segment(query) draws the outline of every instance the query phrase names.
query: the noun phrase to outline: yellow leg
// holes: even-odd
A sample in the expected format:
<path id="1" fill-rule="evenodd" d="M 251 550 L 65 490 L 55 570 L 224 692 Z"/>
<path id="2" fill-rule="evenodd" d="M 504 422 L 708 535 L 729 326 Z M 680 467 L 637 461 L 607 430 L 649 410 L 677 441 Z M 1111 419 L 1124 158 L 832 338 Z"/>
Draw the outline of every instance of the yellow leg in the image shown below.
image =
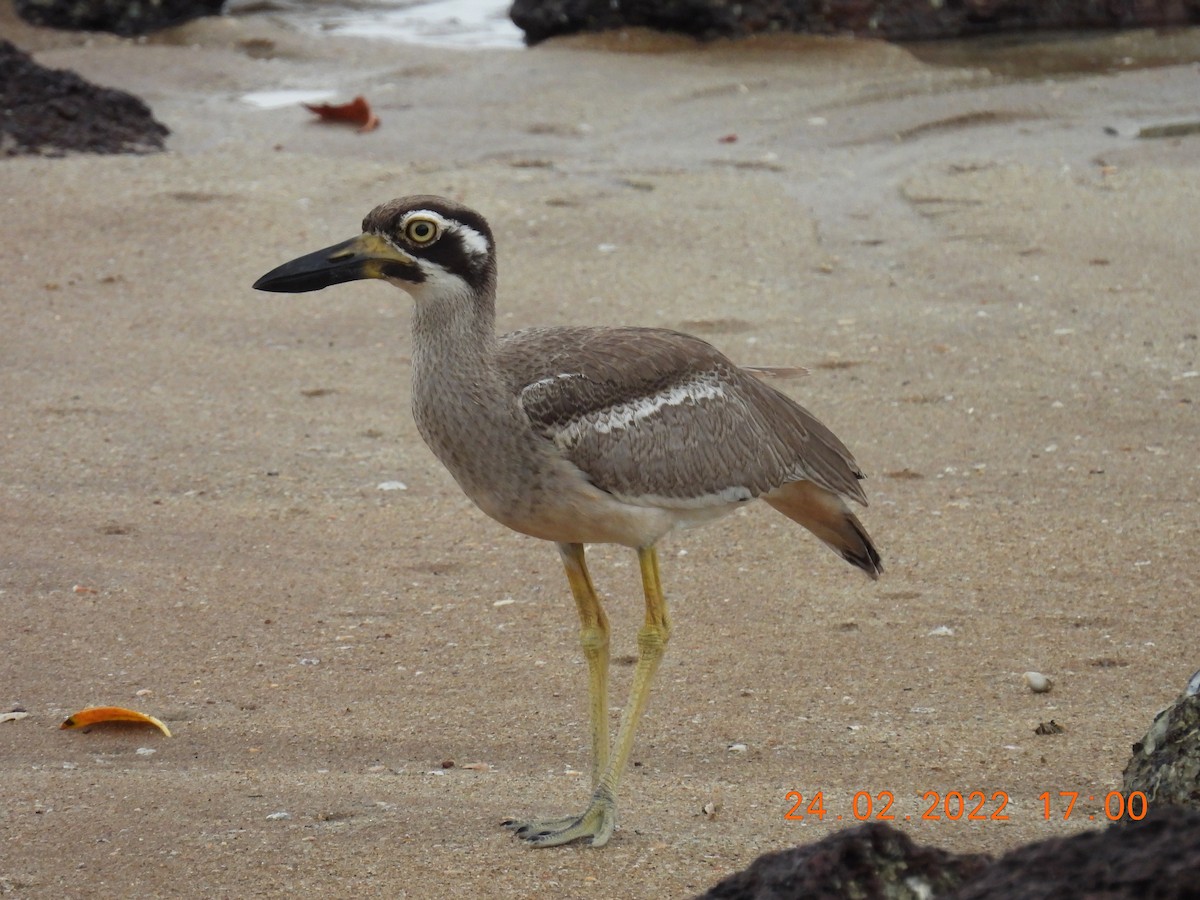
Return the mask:
<path id="1" fill-rule="evenodd" d="M 628 703 L 624 709 L 611 763 L 601 779 L 598 790 L 607 789 L 615 799 L 618 783 L 622 775 L 632 748 L 635 729 L 648 701 L 652 681 L 668 643 L 670 627 L 665 600 L 662 592 L 656 550 L 652 547 L 638 550 L 646 606 L 644 626 L 638 632 L 639 659 L 635 670 Z"/>
<path id="2" fill-rule="evenodd" d="M 670 625 L 660 580 L 656 552 L 652 546 L 638 550 L 646 606 L 645 623 L 638 633 L 639 659 L 634 673 L 629 700 L 624 710 L 613 752 L 595 784 L 591 800 L 587 808 L 580 816 L 526 823 L 506 822 L 523 839 L 535 846 L 554 846 L 589 837 L 593 847 L 603 846 L 611 836 L 617 824 L 616 798 L 618 786 L 632 748 L 635 731 L 648 699 L 652 681 L 668 642 Z M 568 575 L 579 606 L 584 633 L 588 631 L 587 620 L 583 618 L 586 604 L 581 603 L 577 583 L 586 587 L 597 611 L 600 607 L 583 566 L 582 546 L 577 557 L 582 579 L 573 578 L 571 562 L 567 562 Z M 592 686 L 594 692 L 597 679 L 596 669 L 592 667 Z M 596 745 L 598 729 L 593 719 L 593 741 Z M 607 730 L 605 726 L 604 744 L 607 753 Z M 568 560 L 568 550 L 563 550 L 564 561 Z M 600 628 L 607 637 L 607 626 Z M 593 710 L 597 700 L 593 692 Z M 605 622 L 601 611 L 599 622 Z M 588 647 L 585 636 L 585 653 Z"/>
<path id="3" fill-rule="evenodd" d="M 589 714 L 592 744 L 591 786 L 595 788 L 607 766 L 609 757 L 608 704 L 609 628 L 608 621 L 597 595 L 586 566 L 583 544 L 558 544 L 559 549 L 575 601 L 580 620 L 580 642 L 588 665 L 589 681 Z"/>

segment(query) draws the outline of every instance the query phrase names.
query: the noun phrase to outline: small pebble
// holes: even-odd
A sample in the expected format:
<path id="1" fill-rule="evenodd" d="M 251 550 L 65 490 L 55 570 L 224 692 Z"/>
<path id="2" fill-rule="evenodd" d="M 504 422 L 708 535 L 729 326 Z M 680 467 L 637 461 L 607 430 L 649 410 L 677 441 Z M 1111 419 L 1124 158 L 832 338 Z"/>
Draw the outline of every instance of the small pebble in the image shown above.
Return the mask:
<path id="1" fill-rule="evenodd" d="M 268 814 L 265 818 L 269 821 L 289 820 L 292 816 L 286 811 L 279 811 Z"/>
<path id="2" fill-rule="evenodd" d="M 1048 677 L 1038 672 L 1032 671 L 1024 672 L 1023 679 L 1032 692 L 1037 693 L 1047 693 L 1053 688 L 1053 682 Z"/>

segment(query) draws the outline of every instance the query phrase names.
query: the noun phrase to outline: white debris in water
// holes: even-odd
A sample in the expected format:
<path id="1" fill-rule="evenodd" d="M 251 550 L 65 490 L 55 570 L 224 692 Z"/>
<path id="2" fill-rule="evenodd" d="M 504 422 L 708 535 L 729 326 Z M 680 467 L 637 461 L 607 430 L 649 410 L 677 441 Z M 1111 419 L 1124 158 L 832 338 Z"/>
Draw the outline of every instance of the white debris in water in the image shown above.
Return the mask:
<path id="1" fill-rule="evenodd" d="M 241 101 L 262 110 L 278 109 L 307 103 L 314 104 L 331 99 L 335 97 L 335 91 L 323 89 L 312 89 L 302 90 L 294 89 L 292 90 L 269 90 L 246 93 L 241 96 Z"/>

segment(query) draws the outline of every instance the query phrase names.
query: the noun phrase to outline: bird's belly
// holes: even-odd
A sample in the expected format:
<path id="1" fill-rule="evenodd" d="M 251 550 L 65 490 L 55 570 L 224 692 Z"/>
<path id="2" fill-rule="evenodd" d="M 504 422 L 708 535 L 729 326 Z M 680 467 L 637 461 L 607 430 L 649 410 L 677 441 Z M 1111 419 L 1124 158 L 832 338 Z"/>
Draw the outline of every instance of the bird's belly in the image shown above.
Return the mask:
<path id="1" fill-rule="evenodd" d="M 651 546 L 672 530 L 702 525 L 731 511 L 738 504 L 720 503 L 710 505 L 668 506 L 622 499 L 588 485 L 573 484 L 570 489 L 559 492 L 541 492 L 535 501 L 516 510 L 512 503 L 488 496 L 472 496 L 473 500 L 485 513 L 513 530 L 535 537 L 563 543 L 613 543 L 636 548 Z"/>

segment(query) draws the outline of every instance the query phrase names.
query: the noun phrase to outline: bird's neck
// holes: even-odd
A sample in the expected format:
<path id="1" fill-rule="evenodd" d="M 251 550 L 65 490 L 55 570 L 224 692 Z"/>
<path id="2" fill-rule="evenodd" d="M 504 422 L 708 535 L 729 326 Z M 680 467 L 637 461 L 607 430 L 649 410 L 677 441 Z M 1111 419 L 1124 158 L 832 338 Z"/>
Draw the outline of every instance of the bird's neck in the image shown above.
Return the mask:
<path id="1" fill-rule="evenodd" d="M 412 323 L 414 368 L 430 366 L 439 369 L 439 377 L 444 378 L 452 372 L 472 369 L 477 365 L 489 366 L 495 351 L 495 319 L 494 304 L 489 297 L 478 297 L 463 285 L 462 290 L 444 291 L 416 296 Z M 450 372 L 445 369 L 452 365 Z"/>
<path id="2" fill-rule="evenodd" d="M 497 364 L 497 341 L 494 330 L 494 313 L 489 293 L 485 299 L 466 293 L 455 302 L 429 303 L 418 297 L 413 321 L 412 402 L 414 417 L 423 439 L 468 495 L 489 514 L 498 517 L 503 510 L 520 508 L 522 480 L 517 475 L 497 480 L 497 466 L 508 460 L 524 460 L 530 455 L 526 446 L 533 438 L 506 379 Z"/>
<path id="3" fill-rule="evenodd" d="M 465 289 L 461 292 L 442 291 L 432 296 L 416 296 L 412 328 L 413 402 L 414 411 L 427 441 L 433 444 L 429 430 L 432 425 L 441 437 L 459 441 L 474 433 L 507 406 L 501 399 L 506 390 L 495 364 L 497 342 L 494 327 L 494 307 L 490 294 L 479 296 Z"/>

